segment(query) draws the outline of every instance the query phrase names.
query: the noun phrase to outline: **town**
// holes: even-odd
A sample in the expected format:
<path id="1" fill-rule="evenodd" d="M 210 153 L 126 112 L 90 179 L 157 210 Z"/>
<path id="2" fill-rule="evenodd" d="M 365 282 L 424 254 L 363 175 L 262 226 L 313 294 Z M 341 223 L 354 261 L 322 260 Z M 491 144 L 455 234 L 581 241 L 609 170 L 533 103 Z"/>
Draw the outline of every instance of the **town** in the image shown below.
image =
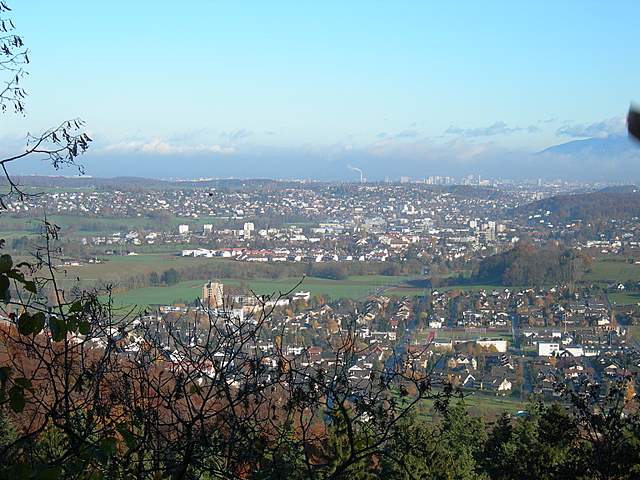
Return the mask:
<path id="1" fill-rule="evenodd" d="M 359 353 L 346 367 L 353 382 L 361 383 L 386 366 L 399 364 L 430 377 L 433 385 L 450 385 L 473 394 L 515 398 L 557 398 L 559 384 L 604 384 L 621 379 L 639 367 L 624 360 L 637 353 L 636 327 L 640 322 L 638 304 L 632 300 L 640 288 L 640 235 L 637 216 L 622 214 L 609 218 L 574 218 L 549 204 L 583 196 L 591 202 L 600 195 L 629 195 L 625 190 L 606 194 L 590 185 L 466 181 L 463 186 L 433 180 L 421 182 L 333 184 L 329 183 L 254 182 L 172 183 L 169 188 L 89 188 L 57 187 L 25 201 L 8 204 L 6 220 L 27 225 L 31 217 L 44 211 L 61 223 L 77 223 L 62 230 L 60 268 L 70 272 L 85 284 L 101 288 L 105 284 L 87 281 L 93 275 L 105 280 L 110 265 L 123 265 L 110 289 L 125 296 L 147 288 L 158 292 L 159 299 L 147 305 L 139 323 L 120 340 L 124 352 L 137 350 L 152 325 L 156 336 L 170 326 L 183 337 L 199 342 L 193 326 L 229 321 L 251 325 L 262 316 L 265 323 L 255 348 L 266 368 L 276 368 L 276 349 L 292 363 L 327 370 L 340 360 L 332 349 L 338 338 L 353 334 Z M 557 278 L 522 276 L 506 280 L 482 275 L 495 267 L 491 260 L 529 249 L 534 252 L 556 247 L 560 261 L 570 252 L 570 274 L 559 272 Z M 322 293 L 313 281 L 348 282 L 355 275 L 384 279 L 357 293 Z M 264 275 L 261 264 L 283 282 L 257 291 L 250 286 Z M 595 267 L 620 265 L 629 275 L 597 278 L 591 272 Z M 185 349 L 166 340 L 168 360 L 183 366 Z M 190 299 L 171 301 L 170 292 L 188 279 Z M 28 250 L 38 235 L 14 236 L 13 247 Z M 126 273 L 146 263 L 156 269 L 131 281 Z M 547 258 L 534 257 L 516 268 L 530 269 Z"/>

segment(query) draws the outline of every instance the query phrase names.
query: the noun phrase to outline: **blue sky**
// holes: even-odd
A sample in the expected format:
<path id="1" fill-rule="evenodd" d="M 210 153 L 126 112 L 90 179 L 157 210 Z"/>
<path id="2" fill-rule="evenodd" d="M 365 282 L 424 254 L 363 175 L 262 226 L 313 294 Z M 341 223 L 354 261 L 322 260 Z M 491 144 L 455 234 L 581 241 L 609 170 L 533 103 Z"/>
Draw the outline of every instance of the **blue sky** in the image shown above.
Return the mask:
<path id="1" fill-rule="evenodd" d="M 83 117 L 96 141 L 94 156 L 205 155 L 215 158 L 262 156 L 277 161 L 277 155 L 335 159 L 349 152 L 361 152 L 364 164 L 368 155 L 429 159 L 451 157 L 453 162 L 461 162 L 482 155 L 510 152 L 531 153 L 565 141 L 622 133 L 624 112 L 631 100 L 640 100 L 640 68 L 637 35 L 640 7 L 639 1 L 434 2 L 384 1 L 351 2 L 121 1 L 12 1 L 13 19 L 29 48 L 32 62 L 25 85 L 29 92 L 27 118 L 3 115 L 0 136 L 6 139 L 49 126 L 65 118 Z"/>

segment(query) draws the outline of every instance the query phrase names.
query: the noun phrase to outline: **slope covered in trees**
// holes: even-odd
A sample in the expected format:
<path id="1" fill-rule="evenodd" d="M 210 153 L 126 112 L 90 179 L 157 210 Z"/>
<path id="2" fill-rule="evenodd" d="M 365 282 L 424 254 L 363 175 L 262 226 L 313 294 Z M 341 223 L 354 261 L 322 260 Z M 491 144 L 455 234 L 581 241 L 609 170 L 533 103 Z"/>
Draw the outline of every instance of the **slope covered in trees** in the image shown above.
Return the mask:
<path id="1" fill-rule="evenodd" d="M 630 219 L 640 216 L 640 191 L 634 188 L 624 188 L 620 189 L 608 189 L 590 193 L 565 195 L 560 195 L 537 201 L 520 207 L 516 213 L 527 215 L 544 214 L 549 211 L 548 219 L 553 222 L 560 222 L 564 223 L 579 220 L 585 223 L 595 222 L 612 218 L 619 219 Z"/>
<path id="2" fill-rule="evenodd" d="M 486 258 L 481 261 L 473 277 L 473 281 L 490 282 L 496 282 L 506 286 L 539 286 L 551 284 L 566 283 L 574 281 L 583 273 L 585 267 L 588 263 L 588 259 L 572 250 L 560 248 L 552 245 L 541 248 L 537 248 L 525 242 L 519 242 L 513 249 Z"/>

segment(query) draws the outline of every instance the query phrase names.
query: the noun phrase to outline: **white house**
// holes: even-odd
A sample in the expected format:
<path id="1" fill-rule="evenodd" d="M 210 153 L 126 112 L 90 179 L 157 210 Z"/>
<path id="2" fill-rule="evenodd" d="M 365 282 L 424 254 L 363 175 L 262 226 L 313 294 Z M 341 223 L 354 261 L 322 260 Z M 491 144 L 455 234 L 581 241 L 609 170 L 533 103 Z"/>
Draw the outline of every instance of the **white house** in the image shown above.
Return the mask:
<path id="1" fill-rule="evenodd" d="M 560 343 L 556 342 L 538 342 L 538 356 L 553 356 L 560 351 Z"/>

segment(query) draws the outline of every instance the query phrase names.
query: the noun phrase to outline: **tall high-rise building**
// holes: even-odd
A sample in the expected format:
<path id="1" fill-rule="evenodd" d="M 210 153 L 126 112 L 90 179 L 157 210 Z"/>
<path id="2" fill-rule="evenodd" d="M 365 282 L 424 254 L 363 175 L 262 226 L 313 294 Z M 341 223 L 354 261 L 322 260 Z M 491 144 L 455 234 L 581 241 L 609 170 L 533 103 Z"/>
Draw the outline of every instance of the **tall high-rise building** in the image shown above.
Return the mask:
<path id="1" fill-rule="evenodd" d="M 210 308 L 219 308 L 223 306 L 223 297 L 224 299 L 223 284 L 219 282 L 210 281 L 205 284 L 203 288 L 202 301 L 203 305 Z"/>

